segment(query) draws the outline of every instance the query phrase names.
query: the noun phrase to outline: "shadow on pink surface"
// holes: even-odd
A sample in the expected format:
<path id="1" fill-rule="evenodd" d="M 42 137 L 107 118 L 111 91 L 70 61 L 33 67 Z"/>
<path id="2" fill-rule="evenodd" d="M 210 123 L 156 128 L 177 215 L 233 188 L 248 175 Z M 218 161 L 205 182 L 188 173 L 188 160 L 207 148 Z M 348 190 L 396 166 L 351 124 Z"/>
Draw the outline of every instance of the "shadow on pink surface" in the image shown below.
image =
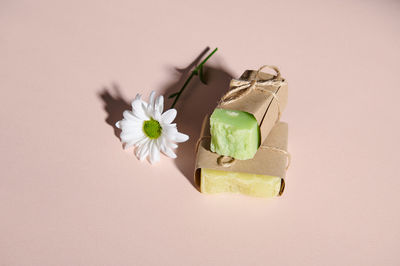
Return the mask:
<path id="1" fill-rule="evenodd" d="M 175 107 L 179 111 L 175 121 L 179 131 L 190 136 L 188 141 L 180 144 L 176 152 L 178 157 L 175 161 L 176 166 L 192 185 L 194 185 L 193 177 L 195 160 L 195 145 L 199 137 L 203 119 L 207 114 L 211 114 L 223 94 L 228 90 L 230 81 L 233 77 L 226 69 L 221 66 L 209 66 L 206 62 L 204 69 L 207 86 L 200 82 L 198 76 L 195 76 L 182 94 Z M 170 82 L 162 92 L 166 98 L 165 109 L 169 109 L 174 99 L 167 99 L 172 93 L 179 91 L 186 79 L 190 74 L 193 69 L 200 61 L 208 49 L 206 48 L 194 61 L 185 68 L 181 69 L 175 68 L 174 71 L 175 79 Z M 211 57 L 210 61 L 214 60 Z"/>
<path id="2" fill-rule="evenodd" d="M 100 93 L 98 93 L 99 98 L 101 98 L 103 102 L 104 108 L 107 114 L 107 118 L 105 120 L 106 123 L 111 126 L 114 130 L 114 135 L 119 138 L 120 131 L 115 125 L 116 122 L 122 119 L 122 115 L 125 110 L 131 110 L 131 104 L 125 99 L 123 97 L 117 84 L 113 83 L 110 88 L 104 87 Z"/>
<path id="3" fill-rule="evenodd" d="M 198 76 L 194 77 L 181 96 L 175 107 L 178 113 L 174 123 L 177 123 L 178 130 L 183 133 L 189 135 L 189 140 L 184 143 L 180 143 L 176 151 L 177 157 L 175 161 L 176 166 L 194 187 L 193 176 L 195 157 L 195 145 L 199 137 L 202 122 L 206 114 L 210 114 L 213 111 L 222 95 L 228 90 L 230 81 L 232 77 L 223 67 L 208 67 L 206 63 L 204 67 L 204 72 L 207 86 L 200 82 Z M 114 124 L 121 119 L 123 111 L 127 110 L 131 110 L 130 102 L 122 96 L 117 84 L 114 84 L 110 87 L 105 87 L 98 93 L 98 97 L 103 101 L 104 109 L 107 114 L 105 122 L 113 128 L 115 136 L 119 138 L 120 131 Z M 172 79 L 159 93 L 165 96 L 165 105 L 164 110 L 170 109 L 173 99 L 168 99 L 169 95 L 180 90 L 183 84 L 193 69 L 207 52 L 210 48 L 206 48 L 194 61 L 184 68 L 170 68 Z"/>

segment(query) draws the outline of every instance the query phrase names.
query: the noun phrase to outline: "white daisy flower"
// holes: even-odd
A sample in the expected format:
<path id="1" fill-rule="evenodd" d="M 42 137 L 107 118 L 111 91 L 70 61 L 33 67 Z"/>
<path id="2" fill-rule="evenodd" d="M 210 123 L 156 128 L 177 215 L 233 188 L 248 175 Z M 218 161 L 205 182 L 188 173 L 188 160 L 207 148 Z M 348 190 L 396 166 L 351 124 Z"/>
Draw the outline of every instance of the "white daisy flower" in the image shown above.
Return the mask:
<path id="1" fill-rule="evenodd" d="M 164 100 L 163 96 L 158 96 L 155 100 L 155 92 L 151 91 L 149 104 L 142 100 L 141 95 L 137 94 L 136 98 L 132 103 L 132 111 L 127 110 L 123 112 L 123 120 L 116 122 L 116 127 L 122 130 L 120 135 L 121 141 L 125 144 L 123 148 L 137 147 L 135 153 L 138 159 L 142 161 L 149 156 L 149 160 L 152 164 L 160 160 L 160 151 L 171 158 L 177 158 L 176 154 L 171 150 L 178 147 L 176 143 L 185 142 L 190 138 L 186 135 L 178 132 L 176 124 L 171 122 L 175 119 L 177 112 L 175 109 L 170 109 L 163 113 L 164 104 Z"/>

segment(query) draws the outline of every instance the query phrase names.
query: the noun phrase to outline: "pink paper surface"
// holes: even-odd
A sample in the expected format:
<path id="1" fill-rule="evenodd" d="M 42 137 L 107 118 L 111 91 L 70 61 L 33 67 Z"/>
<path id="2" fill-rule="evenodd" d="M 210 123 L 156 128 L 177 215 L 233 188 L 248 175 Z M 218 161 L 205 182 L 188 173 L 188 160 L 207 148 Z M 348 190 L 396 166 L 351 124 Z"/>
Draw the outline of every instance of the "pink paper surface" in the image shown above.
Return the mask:
<path id="1" fill-rule="evenodd" d="M 6 1 L 0 2 L 0 167 L 0 265 L 306 265 L 400 265 L 400 224 L 399 119 L 400 3 L 396 1 L 192 1 Z M 268 200 L 236 195 L 202 195 L 191 184 L 194 159 L 194 143 L 198 136 L 202 118 L 214 107 L 228 85 L 230 76 L 238 77 L 245 69 L 255 69 L 264 64 L 277 64 L 289 83 L 289 103 L 281 119 L 289 124 L 289 147 L 293 160 L 286 179 L 286 189 L 282 198 Z M 156 166 L 137 161 L 131 150 L 124 151 L 111 125 L 122 117 L 122 112 L 137 93 L 148 95 L 152 89 L 160 93 L 173 92 L 182 84 L 181 75 L 174 69 L 187 67 L 207 46 L 220 48 L 208 63 L 209 86 L 201 85 L 195 78 L 178 105 L 177 129 L 191 136 L 190 142 L 180 145 L 176 161 L 164 157 Z"/>

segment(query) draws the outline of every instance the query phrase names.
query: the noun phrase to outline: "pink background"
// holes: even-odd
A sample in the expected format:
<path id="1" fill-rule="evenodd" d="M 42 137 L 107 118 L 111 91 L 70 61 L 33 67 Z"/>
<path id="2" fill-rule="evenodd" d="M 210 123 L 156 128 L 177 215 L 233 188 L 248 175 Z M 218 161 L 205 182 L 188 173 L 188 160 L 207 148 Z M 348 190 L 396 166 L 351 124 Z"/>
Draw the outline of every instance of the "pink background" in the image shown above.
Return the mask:
<path id="1" fill-rule="evenodd" d="M 0 4 L 0 132 L 1 164 L 0 191 L 0 265 L 344 265 L 399 265 L 400 226 L 399 119 L 400 3 L 396 1 L 231 1 L 21 1 L 4 0 Z M 199 193 L 192 185 L 193 149 L 203 115 L 211 110 L 227 86 L 230 76 L 238 77 L 246 68 L 257 68 L 263 64 L 277 64 L 289 83 L 289 104 L 281 120 L 289 122 L 289 148 L 294 160 L 287 176 L 287 186 L 283 198 L 261 199 L 237 195 L 208 196 Z M 208 65 L 209 87 L 193 81 L 178 106 L 178 129 L 191 135 L 191 140 L 179 147 L 177 161 L 165 157 L 155 166 L 137 161 L 132 152 L 123 150 L 111 124 L 117 121 L 137 93 L 148 94 L 153 89 L 160 93 L 174 92 L 182 83 L 182 76 L 174 68 L 187 68 L 207 46 L 220 48 Z"/>

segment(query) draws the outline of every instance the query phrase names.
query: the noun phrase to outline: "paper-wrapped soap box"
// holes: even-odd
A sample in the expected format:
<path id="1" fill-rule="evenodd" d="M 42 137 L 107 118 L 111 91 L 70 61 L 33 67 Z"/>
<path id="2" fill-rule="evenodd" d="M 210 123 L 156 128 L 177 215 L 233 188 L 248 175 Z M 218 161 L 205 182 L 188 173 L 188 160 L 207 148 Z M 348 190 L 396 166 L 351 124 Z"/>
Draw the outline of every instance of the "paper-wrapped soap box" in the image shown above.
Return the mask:
<path id="1" fill-rule="evenodd" d="M 281 77 L 279 70 L 273 66 L 263 66 L 269 67 L 276 71 L 276 75 L 261 72 L 262 67 L 258 71 L 250 70 L 245 71 L 238 80 L 234 79 L 231 82 L 230 89 L 222 98 L 217 108 L 211 116 L 211 150 L 219 154 L 232 157 L 237 159 L 244 160 L 251 159 L 255 154 L 259 145 L 263 143 L 285 108 L 287 103 L 288 91 L 288 85 L 285 79 Z M 246 114 L 250 117 L 244 122 Z M 235 123 L 239 120 L 243 120 L 241 124 Z M 247 124 L 247 127 L 243 126 Z"/>
<path id="2" fill-rule="evenodd" d="M 237 160 L 227 167 L 219 164 L 218 160 L 220 156 L 210 150 L 210 141 L 209 120 L 207 116 L 203 123 L 201 135 L 198 142 L 194 177 L 196 185 L 201 192 L 206 193 L 235 192 L 260 197 L 272 197 L 282 195 L 285 185 L 286 168 L 288 163 L 287 151 L 288 131 L 288 125 L 283 122 L 279 122 L 274 125 L 270 133 L 258 150 L 253 159 L 247 160 Z"/>

